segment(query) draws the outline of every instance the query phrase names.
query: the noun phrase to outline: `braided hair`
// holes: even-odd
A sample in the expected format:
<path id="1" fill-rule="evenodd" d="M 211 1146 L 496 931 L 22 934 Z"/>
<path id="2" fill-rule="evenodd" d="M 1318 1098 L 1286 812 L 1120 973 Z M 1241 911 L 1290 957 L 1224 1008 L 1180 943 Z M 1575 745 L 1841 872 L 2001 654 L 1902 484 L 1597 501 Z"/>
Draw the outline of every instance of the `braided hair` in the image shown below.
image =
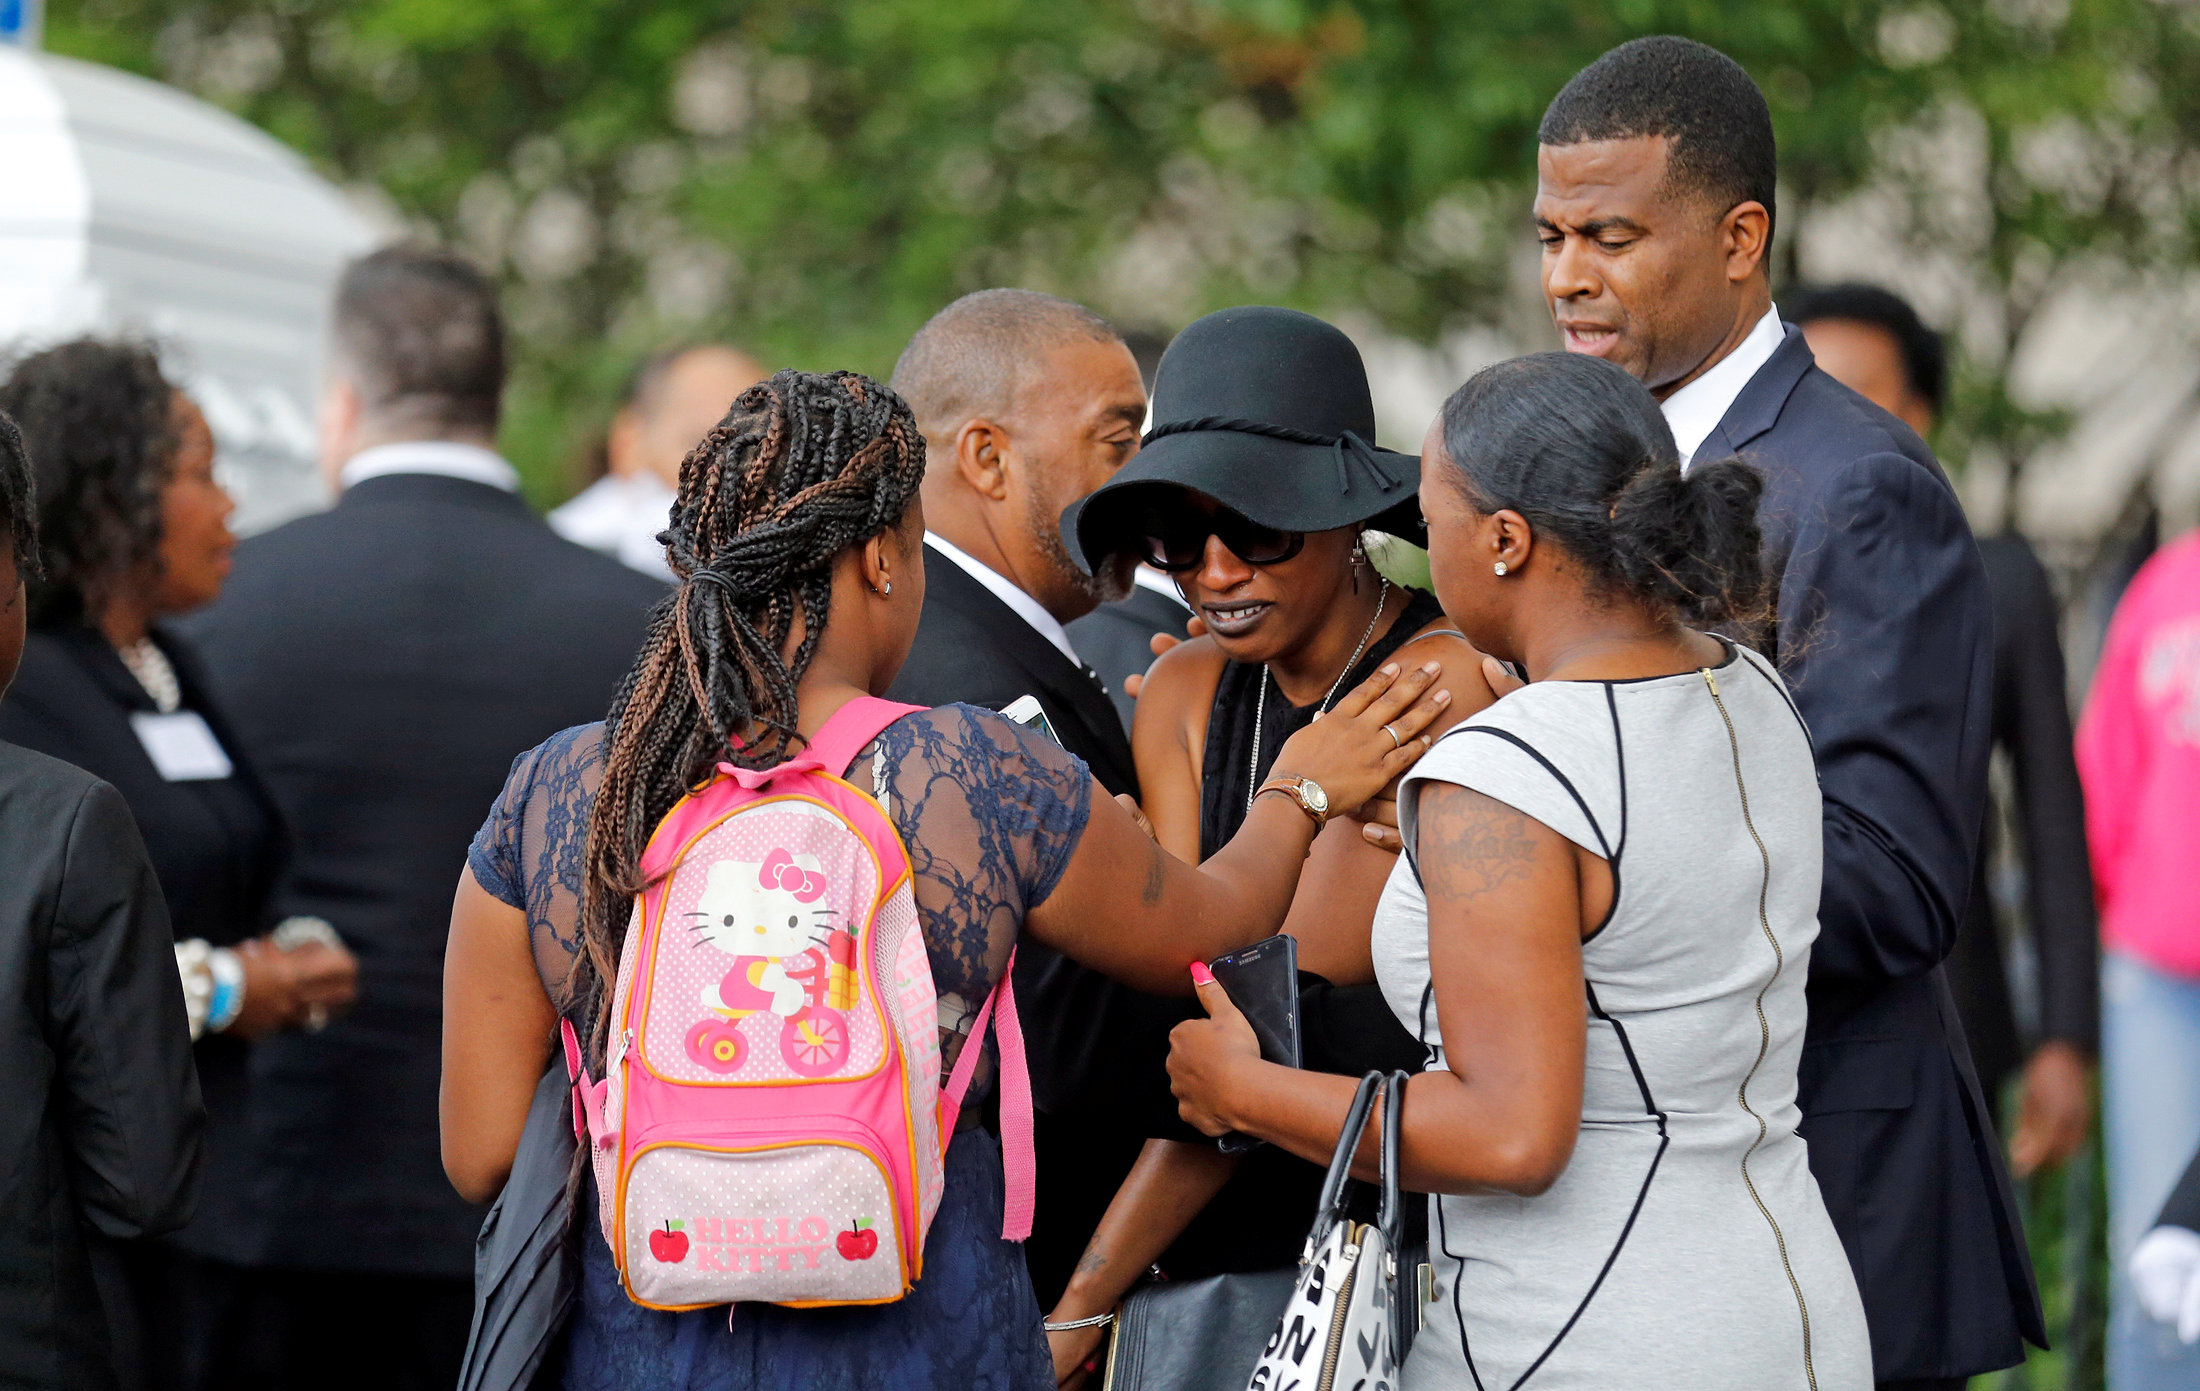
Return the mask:
<path id="1" fill-rule="evenodd" d="M 640 859 L 656 823 L 721 760 L 752 768 L 772 767 L 798 751 L 797 687 L 813 659 L 830 616 L 832 567 L 840 555 L 902 520 L 924 474 L 924 442 L 909 407 L 891 389 L 851 371 L 817 375 L 785 369 L 741 393 L 724 419 L 685 457 L 669 526 L 660 535 L 679 586 L 656 610 L 640 655 L 613 698 L 603 732 L 604 763 L 585 838 L 581 948 L 566 986 L 566 1004 L 588 1012 L 591 1055 L 600 1062 L 609 1026 L 608 994 L 632 897 L 641 890 Z"/>

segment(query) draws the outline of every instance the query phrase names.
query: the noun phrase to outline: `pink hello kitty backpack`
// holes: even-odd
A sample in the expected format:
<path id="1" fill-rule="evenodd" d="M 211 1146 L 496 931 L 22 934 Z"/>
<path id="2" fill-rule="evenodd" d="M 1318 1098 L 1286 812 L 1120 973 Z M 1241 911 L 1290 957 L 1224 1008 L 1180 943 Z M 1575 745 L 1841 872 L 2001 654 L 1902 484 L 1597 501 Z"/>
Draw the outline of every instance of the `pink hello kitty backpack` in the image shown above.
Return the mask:
<path id="1" fill-rule="evenodd" d="M 991 1021 L 999 1046 L 1008 1241 L 1029 1236 L 1034 1182 L 1029 1083 L 1007 972 L 983 1004 L 943 1092 L 934 985 L 915 907 L 907 851 L 880 803 L 839 776 L 886 726 L 917 708 L 861 697 L 835 713 L 800 757 L 760 772 L 721 763 L 711 782 L 679 801 L 654 831 L 641 862 L 648 889 L 638 897 L 620 958 L 604 1080 L 589 1079 L 570 1023 L 562 1031 L 575 1091 L 575 1127 L 591 1148 L 603 1230 L 630 1299 L 651 1308 L 677 1310 L 749 1301 L 805 1306 L 889 1303 L 902 1297 L 920 1275 L 925 1238 L 943 1193 L 944 1153 Z"/>

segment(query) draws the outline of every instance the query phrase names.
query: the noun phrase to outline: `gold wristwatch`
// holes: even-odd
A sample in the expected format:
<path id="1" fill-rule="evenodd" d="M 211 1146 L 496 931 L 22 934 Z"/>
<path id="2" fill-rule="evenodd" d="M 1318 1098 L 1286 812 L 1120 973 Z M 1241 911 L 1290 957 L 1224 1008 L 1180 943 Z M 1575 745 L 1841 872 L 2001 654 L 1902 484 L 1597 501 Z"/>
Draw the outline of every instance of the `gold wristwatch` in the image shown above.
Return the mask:
<path id="1" fill-rule="evenodd" d="M 1256 790 L 1255 797 L 1272 792 L 1288 793 L 1319 828 L 1331 815 L 1330 799 L 1324 789 L 1311 779 L 1290 775 L 1271 777 Z"/>

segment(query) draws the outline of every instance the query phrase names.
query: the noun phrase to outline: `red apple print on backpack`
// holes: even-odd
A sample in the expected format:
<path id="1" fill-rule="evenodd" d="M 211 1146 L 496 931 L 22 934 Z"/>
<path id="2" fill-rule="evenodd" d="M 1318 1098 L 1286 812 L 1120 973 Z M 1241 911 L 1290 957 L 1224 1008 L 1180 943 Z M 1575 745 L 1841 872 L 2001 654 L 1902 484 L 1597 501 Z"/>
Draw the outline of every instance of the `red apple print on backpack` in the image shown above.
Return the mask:
<path id="1" fill-rule="evenodd" d="M 878 1234 L 872 1227 L 871 1219 L 861 1218 L 854 1222 L 851 1229 L 839 1233 L 836 1239 L 837 1252 L 847 1261 L 869 1260 L 878 1250 Z"/>
<path id="2" fill-rule="evenodd" d="M 681 1228 L 685 1225 L 679 1221 L 668 1221 L 663 1229 L 650 1231 L 649 1246 L 651 1254 L 657 1261 L 665 1263 L 677 1263 L 684 1260 L 689 1251 L 690 1239 Z"/>

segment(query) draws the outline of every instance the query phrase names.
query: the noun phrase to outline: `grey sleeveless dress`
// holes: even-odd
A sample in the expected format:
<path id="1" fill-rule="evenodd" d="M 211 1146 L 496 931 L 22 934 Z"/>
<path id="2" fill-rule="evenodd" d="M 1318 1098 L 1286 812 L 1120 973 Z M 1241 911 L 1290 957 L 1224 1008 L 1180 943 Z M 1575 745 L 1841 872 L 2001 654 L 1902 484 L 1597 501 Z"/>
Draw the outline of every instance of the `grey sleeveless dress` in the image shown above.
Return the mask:
<path id="1" fill-rule="evenodd" d="M 1410 847 L 1414 786 L 1434 780 L 1470 787 L 1519 810 L 1610 862 L 1618 894 L 1610 918 L 1582 947 L 1588 1014 L 1582 1126 L 1568 1169 L 1545 1194 L 1444 1196 L 1430 1200 L 1436 1294 L 1404 1374 L 1404 1391 L 1668 1387 L 1681 1391 L 1866 1391 L 1873 1381 L 1859 1291 L 1797 1136 L 1796 1076 L 1806 1017 L 1804 989 L 1821 885 L 1821 806 L 1808 736 L 1776 673 L 1756 654 L 1733 648 L 1716 671 L 1629 682 L 1532 683 L 1462 724 L 1416 765 L 1401 802 Z M 1374 919 L 1374 957 L 1387 1002 L 1445 1066 L 1429 971 L 1427 904 L 1409 857 L 1394 870 Z"/>

